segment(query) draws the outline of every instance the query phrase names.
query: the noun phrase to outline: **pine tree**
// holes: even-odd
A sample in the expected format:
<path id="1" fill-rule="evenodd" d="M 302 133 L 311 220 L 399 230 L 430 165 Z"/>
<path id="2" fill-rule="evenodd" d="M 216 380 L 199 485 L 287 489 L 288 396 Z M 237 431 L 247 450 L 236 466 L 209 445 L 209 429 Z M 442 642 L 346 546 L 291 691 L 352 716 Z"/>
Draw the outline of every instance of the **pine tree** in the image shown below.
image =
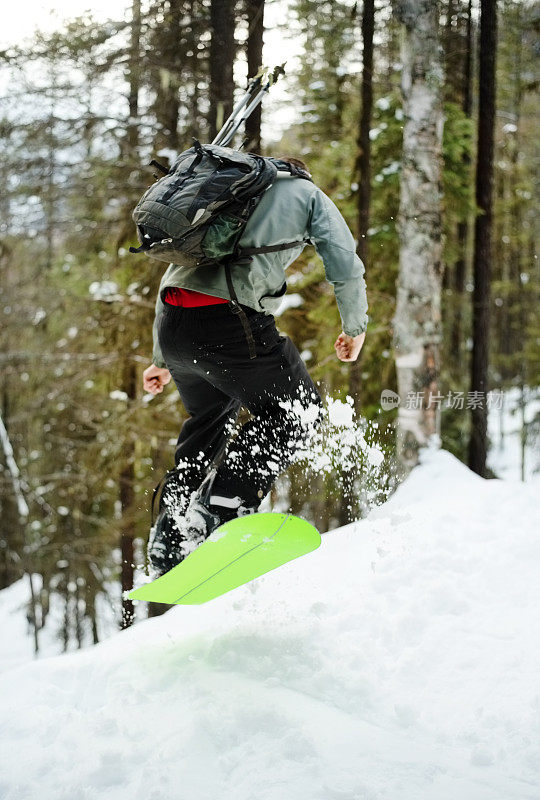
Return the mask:
<path id="1" fill-rule="evenodd" d="M 476 201 L 479 211 L 475 223 L 475 238 L 473 263 L 474 283 L 473 306 L 473 344 L 471 368 L 471 392 L 478 393 L 481 402 L 471 408 L 471 436 L 469 446 L 469 467 L 483 477 L 486 473 L 487 441 L 487 405 L 491 290 L 492 230 L 492 198 L 495 110 L 497 34 L 497 0 L 481 0 L 479 71 L 478 134 L 476 178 Z"/>
<path id="2" fill-rule="evenodd" d="M 465 15 L 460 2 L 456 14 L 457 21 L 456 32 L 448 38 L 447 49 L 452 47 L 450 55 L 446 59 L 446 69 L 447 83 L 452 91 L 451 99 L 460 106 L 465 117 L 470 120 L 472 116 L 472 67 L 473 41 L 472 0 L 468 0 Z M 458 221 L 456 230 L 457 246 L 457 256 L 451 272 L 450 264 L 445 272 L 447 276 L 447 285 L 451 287 L 453 296 L 452 301 L 453 320 L 451 326 L 449 351 L 459 363 L 462 346 L 463 310 L 467 260 L 467 246 L 469 234 L 469 203 L 464 203 L 464 217 Z M 464 167 L 467 171 L 472 160 L 469 152 L 465 150 L 462 157 Z M 448 22 L 451 27 L 453 0 L 448 1 Z M 465 50 L 465 57 L 461 56 Z"/>
<path id="3" fill-rule="evenodd" d="M 246 7 L 248 27 L 246 46 L 248 77 L 251 78 L 256 75 L 262 64 L 264 23 L 264 0 L 246 0 Z M 252 113 L 245 123 L 245 138 L 246 142 L 245 149 L 250 152 L 261 153 L 261 104 Z"/>
<path id="4" fill-rule="evenodd" d="M 209 71 L 210 85 L 209 136 L 213 140 L 232 110 L 234 90 L 233 68 L 236 51 L 235 40 L 235 5 L 234 0 L 211 0 L 210 20 L 211 30 L 210 61 Z"/>
<path id="5" fill-rule="evenodd" d="M 373 100 L 373 41 L 375 22 L 375 15 L 374 0 L 365 0 L 362 15 L 362 40 L 363 48 L 362 52 L 361 111 L 359 124 L 357 165 L 358 177 L 358 244 L 357 251 L 360 258 L 367 264 L 368 258 L 368 239 L 371 186 L 371 166 L 370 162 L 371 142 L 370 137 Z"/>

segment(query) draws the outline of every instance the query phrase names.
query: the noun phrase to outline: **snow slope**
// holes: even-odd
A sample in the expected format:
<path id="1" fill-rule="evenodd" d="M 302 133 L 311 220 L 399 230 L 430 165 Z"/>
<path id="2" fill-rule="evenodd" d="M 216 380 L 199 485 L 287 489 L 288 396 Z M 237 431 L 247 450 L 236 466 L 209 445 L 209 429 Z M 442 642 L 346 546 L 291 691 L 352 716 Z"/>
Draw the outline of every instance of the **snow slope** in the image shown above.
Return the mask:
<path id="1" fill-rule="evenodd" d="M 230 800 L 531 800 L 540 798 L 540 645 L 539 641 L 540 559 L 538 484 L 481 480 L 445 452 L 430 453 L 393 497 L 366 520 L 326 535 L 320 550 L 204 606 L 176 608 L 84 651 L 35 662 L 3 673 L 0 718 L 0 799 L 5 800 Z"/>

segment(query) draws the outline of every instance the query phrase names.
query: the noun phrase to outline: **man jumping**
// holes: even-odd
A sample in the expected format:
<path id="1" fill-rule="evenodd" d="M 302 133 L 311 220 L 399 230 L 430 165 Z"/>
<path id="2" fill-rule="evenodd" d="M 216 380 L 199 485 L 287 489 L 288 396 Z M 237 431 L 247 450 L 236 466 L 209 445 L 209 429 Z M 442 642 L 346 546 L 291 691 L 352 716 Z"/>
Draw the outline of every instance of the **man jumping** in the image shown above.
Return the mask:
<path id="1" fill-rule="evenodd" d="M 189 417 L 182 426 L 175 452 L 176 468 L 168 474 L 162 493 L 159 514 L 148 543 L 148 559 L 155 574 L 162 574 L 173 567 L 223 523 L 239 515 L 255 512 L 277 477 L 294 461 L 296 452 L 308 442 L 321 418 L 322 400 L 294 343 L 277 332 L 274 316 L 286 291 L 286 268 L 302 253 L 303 243 L 296 248 L 255 254 L 249 264 L 232 263 L 230 274 L 243 319 L 231 297 L 225 269 L 220 265 L 189 267 L 170 264 L 161 281 L 155 310 L 153 364 L 143 372 L 144 389 L 155 396 L 173 379 Z M 247 223 L 239 243 L 240 250 L 295 241 L 313 244 L 323 261 L 327 280 L 332 284 L 343 326 L 334 344 L 338 359 L 355 362 L 363 345 L 367 323 L 367 304 L 363 265 L 356 253 L 354 238 L 334 203 L 309 180 L 281 179 L 269 186 Z M 232 432 L 241 405 L 253 415 L 233 437 Z M 299 159 L 284 159 L 302 170 L 308 170 Z"/>

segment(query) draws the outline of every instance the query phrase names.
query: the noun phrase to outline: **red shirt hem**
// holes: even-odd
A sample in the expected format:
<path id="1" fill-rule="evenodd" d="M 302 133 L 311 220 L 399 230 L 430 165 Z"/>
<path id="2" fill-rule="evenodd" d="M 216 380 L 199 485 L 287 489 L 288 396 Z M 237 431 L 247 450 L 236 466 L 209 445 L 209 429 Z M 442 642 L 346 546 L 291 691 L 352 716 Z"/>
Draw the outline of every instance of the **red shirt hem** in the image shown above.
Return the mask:
<path id="1" fill-rule="evenodd" d="M 185 289 L 178 287 L 170 287 L 165 290 L 163 299 L 165 303 L 176 306 L 193 307 L 203 306 L 226 303 L 228 300 L 192 290 Z"/>

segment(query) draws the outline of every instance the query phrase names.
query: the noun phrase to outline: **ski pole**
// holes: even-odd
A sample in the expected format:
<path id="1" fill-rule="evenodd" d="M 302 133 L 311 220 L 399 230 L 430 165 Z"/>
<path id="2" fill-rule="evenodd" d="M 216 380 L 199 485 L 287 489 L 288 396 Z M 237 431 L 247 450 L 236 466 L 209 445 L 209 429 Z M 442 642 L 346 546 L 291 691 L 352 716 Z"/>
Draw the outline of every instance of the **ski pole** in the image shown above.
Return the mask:
<path id="1" fill-rule="evenodd" d="M 238 129 L 243 122 L 248 119 L 251 114 L 261 102 L 264 95 L 278 78 L 281 75 L 285 74 L 284 65 L 275 67 L 271 74 L 268 68 L 261 68 L 258 74 L 252 79 L 244 96 L 237 104 L 227 120 L 211 144 L 217 144 L 225 147 L 232 139 Z M 263 86 L 262 83 L 265 78 L 267 80 Z M 245 106 L 245 110 L 241 113 Z"/>
<path id="2" fill-rule="evenodd" d="M 229 130 L 236 117 L 249 100 L 255 88 L 255 84 L 251 83 L 246 93 L 237 104 L 212 142 L 212 144 L 221 144 L 225 139 L 229 140 Z"/>
<path id="3" fill-rule="evenodd" d="M 260 86 L 267 70 L 261 68 L 255 77 L 249 82 L 247 90 L 245 94 L 236 105 L 211 144 L 219 144 L 223 146 L 230 140 L 236 131 L 238 126 L 234 125 L 235 120 L 242 109 L 250 100 L 253 95 Z"/>

